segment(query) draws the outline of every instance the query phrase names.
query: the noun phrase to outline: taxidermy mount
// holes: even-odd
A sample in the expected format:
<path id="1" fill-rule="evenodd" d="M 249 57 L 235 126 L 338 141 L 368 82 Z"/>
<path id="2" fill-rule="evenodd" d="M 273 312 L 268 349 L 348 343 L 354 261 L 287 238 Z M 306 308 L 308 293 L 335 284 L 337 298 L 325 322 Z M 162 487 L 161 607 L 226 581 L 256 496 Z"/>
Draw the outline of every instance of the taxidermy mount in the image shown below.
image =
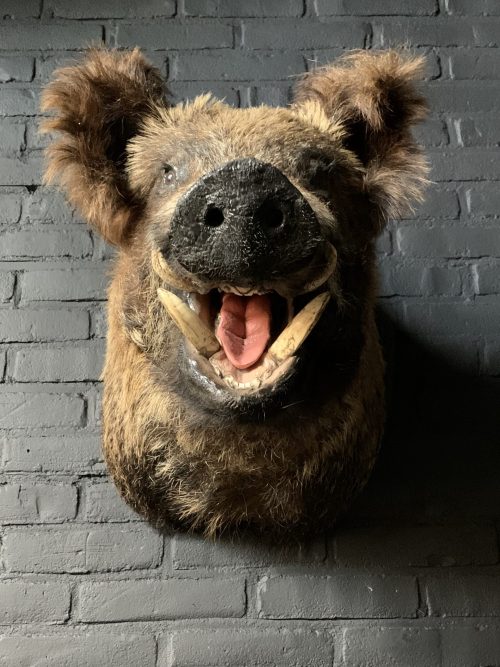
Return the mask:
<path id="1" fill-rule="evenodd" d="M 240 527 L 279 531 L 311 531 L 336 519 L 367 481 L 379 448 L 384 419 L 384 366 L 374 316 L 376 281 L 374 243 L 388 219 L 401 216 L 420 196 L 426 180 L 426 163 L 409 130 L 425 116 L 426 104 L 413 83 L 422 73 L 423 59 L 390 51 L 353 53 L 300 79 L 290 107 L 233 108 L 207 94 L 173 107 L 160 74 L 140 53 L 93 49 L 80 64 L 58 70 L 43 94 L 42 109 L 54 113 L 43 128 L 60 134 L 48 149 L 47 182 L 57 182 L 91 225 L 119 249 L 109 290 L 107 354 L 104 371 L 103 444 L 108 467 L 124 499 L 155 525 L 197 530 L 209 536 Z"/>

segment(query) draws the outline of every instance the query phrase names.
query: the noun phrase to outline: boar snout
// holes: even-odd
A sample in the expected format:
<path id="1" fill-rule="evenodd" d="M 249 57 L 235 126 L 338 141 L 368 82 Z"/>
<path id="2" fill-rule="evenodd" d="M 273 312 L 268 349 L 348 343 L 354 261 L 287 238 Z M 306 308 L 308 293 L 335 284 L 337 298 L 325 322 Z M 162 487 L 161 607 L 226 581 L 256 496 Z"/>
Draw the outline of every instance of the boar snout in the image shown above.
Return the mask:
<path id="1" fill-rule="evenodd" d="M 174 213 L 164 253 L 202 280 L 242 286 L 256 286 L 285 277 L 307 265 L 313 258 L 322 240 L 319 223 L 311 207 L 302 194 L 278 168 L 253 158 L 245 158 L 232 161 L 205 175 L 192 186 L 179 201 Z"/>

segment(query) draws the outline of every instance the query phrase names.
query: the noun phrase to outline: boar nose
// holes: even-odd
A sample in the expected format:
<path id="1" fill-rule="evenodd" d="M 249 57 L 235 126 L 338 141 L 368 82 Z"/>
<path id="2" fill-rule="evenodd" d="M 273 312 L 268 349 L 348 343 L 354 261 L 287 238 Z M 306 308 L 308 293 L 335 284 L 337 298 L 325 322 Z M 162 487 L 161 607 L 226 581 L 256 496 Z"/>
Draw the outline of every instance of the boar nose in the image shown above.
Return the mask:
<path id="1" fill-rule="evenodd" d="M 274 166 L 251 157 L 230 162 L 204 176 L 192 186 L 178 202 L 172 221 L 165 254 L 172 254 L 186 269 L 204 279 L 227 281 L 242 284 L 267 280 L 300 267 L 313 255 L 321 239 L 318 221 L 306 199 L 281 171 Z"/>

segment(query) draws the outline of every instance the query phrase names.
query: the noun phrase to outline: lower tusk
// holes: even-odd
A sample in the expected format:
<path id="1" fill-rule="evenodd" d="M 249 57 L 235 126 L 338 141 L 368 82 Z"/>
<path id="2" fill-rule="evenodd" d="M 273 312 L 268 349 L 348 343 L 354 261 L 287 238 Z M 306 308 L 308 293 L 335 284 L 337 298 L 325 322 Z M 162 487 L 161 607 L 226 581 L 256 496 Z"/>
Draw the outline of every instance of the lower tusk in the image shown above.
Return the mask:
<path id="1" fill-rule="evenodd" d="M 327 256 L 327 262 L 324 269 L 321 274 L 312 281 L 308 283 L 302 288 L 300 293 L 303 294 L 308 293 L 316 289 L 325 283 L 330 277 L 334 271 L 337 263 L 337 252 L 333 245 L 328 244 Z"/>
<path id="2" fill-rule="evenodd" d="M 174 294 L 162 288 L 158 288 L 157 293 L 160 301 L 181 332 L 192 344 L 201 355 L 208 358 L 214 354 L 220 349 L 220 345 L 213 333 L 194 311 L 178 297 Z"/>
<path id="3" fill-rule="evenodd" d="M 330 292 L 323 292 L 310 301 L 294 318 L 290 324 L 286 327 L 269 349 L 269 354 L 275 363 L 280 364 L 293 355 L 299 348 L 317 323 L 331 297 Z"/>

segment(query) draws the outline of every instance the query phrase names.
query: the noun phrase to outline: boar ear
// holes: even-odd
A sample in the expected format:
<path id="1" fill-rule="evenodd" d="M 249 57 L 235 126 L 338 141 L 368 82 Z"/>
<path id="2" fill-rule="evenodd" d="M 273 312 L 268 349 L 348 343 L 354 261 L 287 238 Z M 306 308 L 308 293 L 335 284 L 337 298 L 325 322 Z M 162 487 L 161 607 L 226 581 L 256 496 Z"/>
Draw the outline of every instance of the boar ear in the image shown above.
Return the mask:
<path id="1" fill-rule="evenodd" d="M 141 54 L 138 49 L 125 53 L 93 48 L 82 63 L 58 70 L 43 94 L 42 111 L 55 111 L 55 116 L 45 121 L 41 131 L 56 131 L 62 135 L 47 149 L 48 162 L 45 178 L 47 183 L 58 182 L 65 190 L 69 199 L 106 240 L 116 244 L 124 243 L 141 208 L 141 203 L 130 189 L 125 172 L 126 150 L 127 143 L 138 131 L 144 118 L 154 112 L 155 105 L 166 104 L 164 83 L 159 72 Z"/>
<path id="2" fill-rule="evenodd" d="M 427 164 L 411 134 L 411 126 L 425 118 L 427 110 L 425 100 L 417 91 L 414 80 L 421 76 L 425 63 L 424 58 L 405 55 L 395 51 L 361 52 L 349 54 L 341 59 L 338 64 L 318 69 L 305 76 L 297 86 L 295 102 L 299 104 L 310 99 L 319 103 L 329 118 L 333 118 L 345 127 L 345 147 L 354 152 L 364 168 L 365 189 L 376 210 L 378 219 L 376 233 L 381 230 L 386 219 L 404 215 L 414 201 L 420 201 L 428 172 Z"/>

